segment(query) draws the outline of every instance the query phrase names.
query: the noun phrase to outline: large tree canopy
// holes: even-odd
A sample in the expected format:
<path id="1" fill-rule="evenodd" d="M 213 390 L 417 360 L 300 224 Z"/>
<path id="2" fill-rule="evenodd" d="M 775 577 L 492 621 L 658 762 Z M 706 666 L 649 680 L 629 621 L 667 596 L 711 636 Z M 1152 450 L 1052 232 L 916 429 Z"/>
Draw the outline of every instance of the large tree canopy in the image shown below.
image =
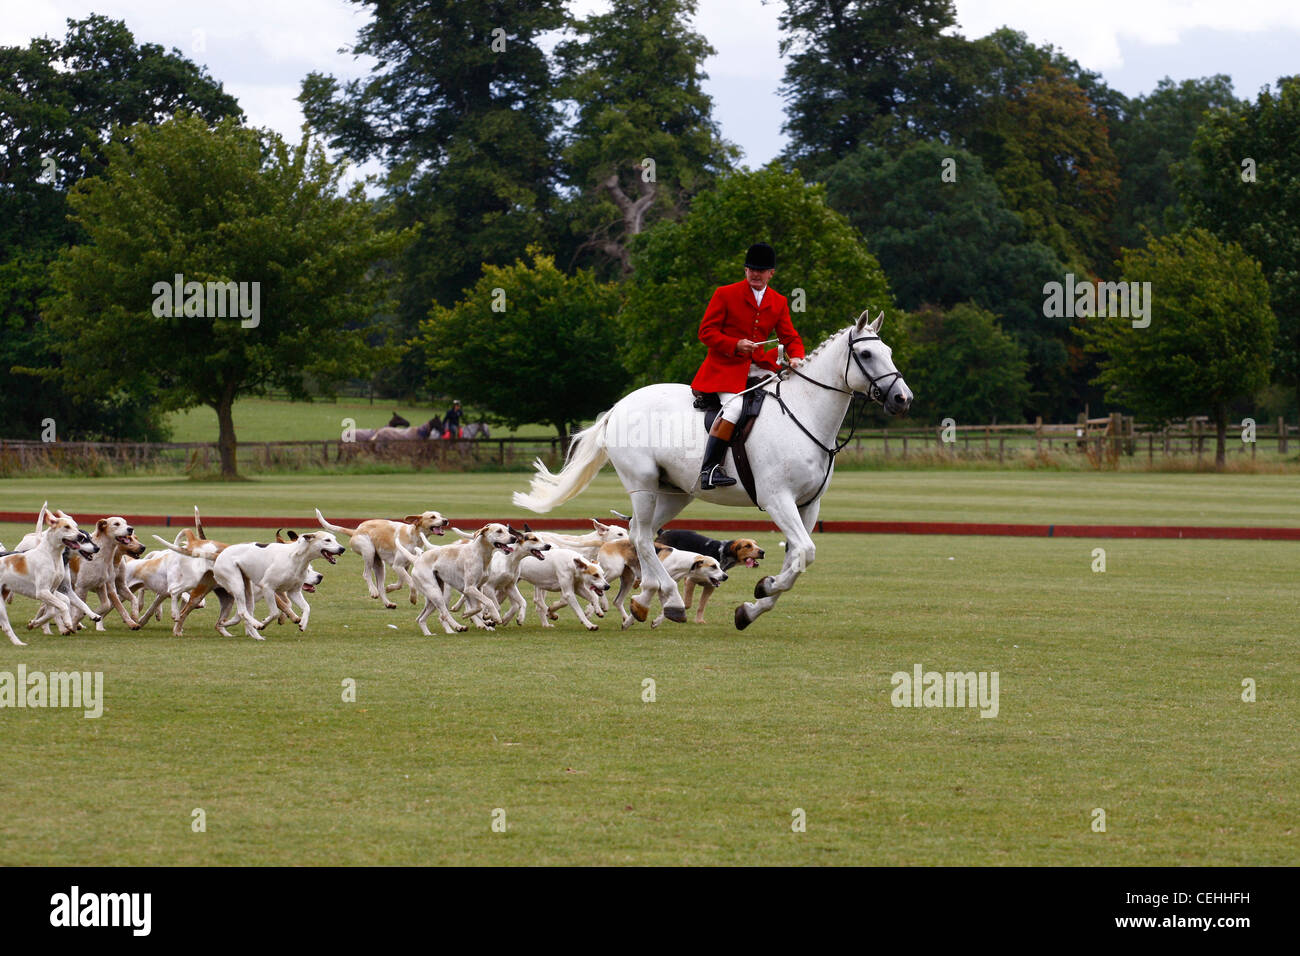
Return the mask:
<path id="1" fill-rule="evenodd" d="M 1280 80 L 1276 91 L 1265 89 L 1256 100 L 1209 113 L 1197 135 L 1183 185 L 1193 220 L 1225 240 L 1238 243 L 1263 266 L 1279 328 L 1273 361 L 1275 381 L 1292 388 L 1300 405 L 1300 76 Z"/>
<path id="2" fill-rule="evenodd" d="M 777 249 L 777 269 L 771 285 L 790 298 L 793 323 L 810 350 L 831 332 L 844 327 L 865 309 L 893 308 L 883 271 L 852 226 L 826 204 L 823 187 L 808 184 L 796 173 L 783 172 L 775 163 L 758 171 L 743 170 L 724 177 L 715 189 L 696 198 L 688 215 L 679 222 L 662 222 L 640 236 L 633 247 L 634 273 L 621 319 L 624 361 L 637 385 L 660 381 L 689 381 L 707 351 L 698 340 L 698 326 L 715 287 L 744 279 L 743 265 L 746 249 L 754 242 L 767 241 Z"/>
<path id="3" fill-rule="evenodd" d="M 1151 308 L 1148 328 L 1135 327 L 1130 317 L 1097 318 L 1090 321 L 1086 333 L 1091 349 L 1101 354 L 1099 383 L 1106 386 L 1108 397 L 1148 417 L 1166 419 L 1209 413 L 1217 427 L 1217 465 L 1224 465 L 1227 416 L 1231 401 L 1249 396 L 1267 383 L 1277 322 L 1269 306 L 1269 289 L 1258 263 L 1237 245 L 1223 243 L 1206 230 L 1195 229 L 1158 239 L 1152 238 L 1146 248 L 1123 251 L 1121 280 L 1151 283 Z"/>
<path id="4" fill-rule="evenodd" d="M 398 316 L 404 335 L 412 336 L 434 300 L 448 306 L 479 278 L 483 265 L 511 263 L 527 245 L 548 240 L 548 214 L 557 187 L 556 94 L 550 67 L 538 38 L 565 25 L 563 0 L 525 0 L 466 3 L 459 0 L 353 0 L 371 9 L 372 19 L 361 30 L 352 51 L 378 59 L 370 78 L 343 83 L 315 72 L 305 78 L 299 98 L 310 124 L 353 160 L 380 159 L 387 168 L 387 190 L 397 226 L 422 225 L 421 233 L 403 258 Z M 426 376 L 422 355 L 412 350 L 395 376 L 402 391 L 411 392 Z"/>
<path id="5" fill-rule="evenodd" d="M 1022 413 L 1052 417 L 1070 413 L 1067 342 L 1071 336 L 1068 318 L 1051 319 L 1043 316 L 1042 289 L 1046 282 L 1060 280 L 1065 268 L 1049 247 L 1029 237 L 1019 217 L 1007 208 L 993 179 L 973 154 L 937 143 L 918 143 L 899 152 L 864 147 L 826 172 L 827 202 L 860 230 L 885 271 L 900 307 L 913 311 L 928 305 L 947 309 L 969 301 L 995 314 L 1001 327 L 1011 333 L 1029 353 L 1031 390 L 1018 391 L 1028 402 Z"/>
<path id="6" fill-rule="evenodd" d="M 932 424 L 950 417 L 960 424 L 980 424 L 989 422 L 1022 420 L 1029 389 L 1024 347 L 1000 328 L 992 314 L 970 303 L 961 303 L 949 310 L 926 309 L 905 319 L 907 345 L 905 349 L 906 379 L 918 398 L 910 413 Z"/>
<path id="7" fill-rule="evenodd" d="M 1142 246 L 1146 232 L 1159 236 L 1181 229 L 1186 224 L 1187 212 L 1179 197 L 1177 175 L 1190 156 L 1194 137 L 1206 113 L 1238 106 L 1229 76 L 1219 75 L 1175 84 L 1169 77 L 1161 80 L 1150 94 L 1131 99 L 1120 121 L 1111 123 L 1112 144 L 1119 164 L 1120 186 L 1111 231 L 1113 248 Z"/>
<path id="8" fill-rule="evenodd" d="M 326 385 L 364 370 L 375 357 L 357 323 L 384 302 L 383 272 L 375 266 L 398 251 L 409 236 L 376 229 L 372 210 L 358 183 L 347 196 L 338 192 L 342 167 L 328 163 L 320 146 L 289 147 L 277 136 L 248 129 L 228 118 L 212 129 L 198 116 L 182 116 L 156 127 L 134 125 L 106 148 L 107 169 L 73 188 L 69 202 L 89 241 L 62 252 L 52 277 L 57 293 L 46 313 L 62 365 L 44 374 L 84 393 L 128 392 L 136 401 L 154 401 L 165 410 L 207 405 L 217 413 L 223 475 L 234 476 L 236 469 L 232 405 L 237 396 L 277 386 L 297 398 L 308 398 L 307 375 Z M 185 283 L 236 283 L 245 310 L 232 318 L 233 303 L 205 287 L 195 301 L 186 285 L 181 313 L 160 299 L 159 285 L 172 286 L 178 273 Z"/>
<path id="9" fill-rule="evenodd" d="M 65 39 L 37 38 L 28 47 L 0 47 L 0 419 L 8 435 L 36 435 L 44 418 L 55 418 L 61 434 L 77 434 L 89 438 L 159 438 L 163 427 L 148 405 L 117 393 L 79 397 L 57 387 L 36 388 L 32 377 L 12 371 L 51 364 L 48 330 L 40 323 L 38 301 L 50 293 L 49 265 L 60 248 L 81 238 L 77 225 L 68 219 L 67 190 L 85 177 L 104 171 L 104 147 L 115 125 L 163 122 L 182 109 L 214 121 L 223 116 L 241 116 L 239 106 L 204 70 L 178 53 L 153 44 L 138 44 L 123 22 L 93 15 L 83 20 L 69 20 Z"/>
<path id="10" fill-rule="evenodd" d="M 738 155 L 738 149 L 723 141 L 711 116 L 712 100 L 703 90 L 703 61 L 715 51 L 687 22 L 695 10 L 695 0 L 614 0 L 607 12 L 587 17 L 574 24 L 580 38 L 563 43 L 556 50 L 563 72 L 562 94 L 576 105 L 576 119 L 564 138 L 563 171 L 577 197 L 564 211 L 582 253 L 596 253 L 595 261 L 612 260 L 623 275 L 631 270 L 627 242 L 655 220 L 679 216 L 693 195 L 711 183 Z"/>
<path id="11" fill-rule="evenodd" d="M 557 268 L 552 258 L 533 248 L 531 266 L 520 260 L 508 266 L 487 266 L 481 279 L 451 308 L 436 305 L 421 327 L 421 345 L 439 389 L 457 394 L 492 410 L 496 420 L 512 427 L 538 421 L 552 424 L 563 439 L 573 425 L 599 413 L 620 397 L 628 375 L 616 360 L 618 328 L 614 320 L 621 296 L 616 286 L 598 282 L 588 270 L 569 277 Z"/>

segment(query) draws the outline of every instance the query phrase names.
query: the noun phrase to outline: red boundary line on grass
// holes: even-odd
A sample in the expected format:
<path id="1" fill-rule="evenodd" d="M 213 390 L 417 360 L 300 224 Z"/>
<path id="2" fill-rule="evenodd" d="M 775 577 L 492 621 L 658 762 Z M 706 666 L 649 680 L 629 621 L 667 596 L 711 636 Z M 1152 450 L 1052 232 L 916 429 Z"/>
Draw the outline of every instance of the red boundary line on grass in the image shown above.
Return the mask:
<path id="1" fill-rule="evenodd" d="M 825 533 L 961 535 L 1035 537 L 1271 540 L 1300 541 L 1300 528 L 1274 527 L 1027 524 L 993 523 L 897 521 L 819 521 L 815 530 Z M 314 520 L 299 517 L 205 516 L 201 519 L 206 527 L 235 527 L 301 529 L 319 527 Z M 768 520 L 745 519 L 689 519 L 670 522 L 669 527 L 694 530 L 776 532 L 776 526 Z M 130 524 L 151 527 L 193 527 L 193 515 L 125 515 Z M 587 523 L 582 519 L 520 517 L 508 519 L 541 530 L 575 529 Z M 34 522 L 34 515 L 27 512 L 0 512 L 0 522 L 26 524 Z M 476 528 L 499 518 L 455 518 L 453 523 L 463 528 Z M 354 527 L 366 518 L 337 518 L 330 523 Z M 93 523 L 99 516 L 72 515 L 80 523 Z"/>

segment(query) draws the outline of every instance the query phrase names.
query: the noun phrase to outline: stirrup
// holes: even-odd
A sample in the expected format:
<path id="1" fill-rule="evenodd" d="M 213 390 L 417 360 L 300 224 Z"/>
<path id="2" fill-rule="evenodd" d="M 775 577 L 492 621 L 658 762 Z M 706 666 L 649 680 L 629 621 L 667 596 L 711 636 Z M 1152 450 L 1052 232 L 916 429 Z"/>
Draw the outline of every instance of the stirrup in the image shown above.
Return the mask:
<path id="1" fill-rule="evenodd" d="M 730 477 L 723 471 L 721 465 L 715 465 L 702 471 L 700 477 L 700 484 L 701 490 L 710 490 L 716 487 L 724 487 L 736 484 L 736 479 Z"/>

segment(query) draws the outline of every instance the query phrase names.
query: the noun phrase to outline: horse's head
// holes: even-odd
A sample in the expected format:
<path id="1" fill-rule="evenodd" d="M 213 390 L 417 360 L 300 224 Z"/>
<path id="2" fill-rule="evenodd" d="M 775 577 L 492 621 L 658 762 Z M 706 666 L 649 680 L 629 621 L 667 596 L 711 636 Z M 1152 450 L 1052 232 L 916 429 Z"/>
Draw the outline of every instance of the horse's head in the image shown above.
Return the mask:
<path id="1" fill-rule="evenodd" d="M 883 321 L 883 310 L 874 321 L 868 321 L 870 311 L 864 311 L 848 332 L 845 374 L 846 385 L 854 391 L 864 394 L 881 405 L 889 415 L 905 414 L 913 399 L 913 395 L 893 361 L 891 348 L 883 342 L 879 334 Z"/>

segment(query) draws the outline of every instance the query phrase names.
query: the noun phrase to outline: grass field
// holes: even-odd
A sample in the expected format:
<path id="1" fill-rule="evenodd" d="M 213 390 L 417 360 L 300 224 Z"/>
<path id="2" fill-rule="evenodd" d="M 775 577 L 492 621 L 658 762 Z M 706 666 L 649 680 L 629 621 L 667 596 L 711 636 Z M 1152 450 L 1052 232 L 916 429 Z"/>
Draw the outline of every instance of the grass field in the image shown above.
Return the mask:
<path id="1" fill-rule="evenodd" d="M 775 610 L 740 634 L 729 615 L 757 576 L 741 569 L 710 603 L 709 624 L 583 631 L 566 611 L 554 631 L 537 626 L 422 638 L 409 603 L 387 612 L 366 597 L 354 554 L 327 570 L 307 634 L 271 624 L 265 643 L 214 635 L 211 610 L 197 612 L 184 639 L 156 623 L 133 635 L 114 617 L 106 635 L 32 636 L 29 648 L 0 646 L 0 669 L 103 671 L 105 712 L 98 720 L 67 710 L 0 710 L 0 755 L 9 771 L 0 779 L 0 864 L 555 864 L 1300 864 L 1298 545 L 1283 543 L 819 535 L 817 563 Z M 1300 525 L 1299 483 L 1289 476 L 862 472 L 836 475 L 824 518 Z M 505 504 L 520 475 L 270 478 L 230 486 L 161 478 L 0 482 L 0 510 L 36 509 L 42 499 L 76 511 L 185 513 L 197 501 L 208 514 L 392 514 L 424 506 L 459 515 L 513 514 Z M 892 673 L 925 670 L 999 672 L 999 712 L 891 706 Z M 562 513 L 577 518 L 627 504 L 608 474 Z M 24 622 L 33 604 L 17 597 L 10 616 Z M 207 833 L 190 831 L 195 808 L 206 811 Z M 794 809 L 806 811 L 807 833 L 791 832 Z M 1106 573 L 1092 572 L 1095 547 L 1106 549 Z M 1241 701 L 1245 678 L 1257 682 L 1257 702 Z M 1106 810 L 1106 833 L 1091 830 L 1095 808 Z M 341 700 L 346 678 L 357 681 L 356 703 Z M 504 810 L 508 831 L 492 832 L 493 810 Z M 656 701 L 642 701 L 643 679 L 656 681 Z M 0 541 L 27 529 L 0 525 Z"/>

